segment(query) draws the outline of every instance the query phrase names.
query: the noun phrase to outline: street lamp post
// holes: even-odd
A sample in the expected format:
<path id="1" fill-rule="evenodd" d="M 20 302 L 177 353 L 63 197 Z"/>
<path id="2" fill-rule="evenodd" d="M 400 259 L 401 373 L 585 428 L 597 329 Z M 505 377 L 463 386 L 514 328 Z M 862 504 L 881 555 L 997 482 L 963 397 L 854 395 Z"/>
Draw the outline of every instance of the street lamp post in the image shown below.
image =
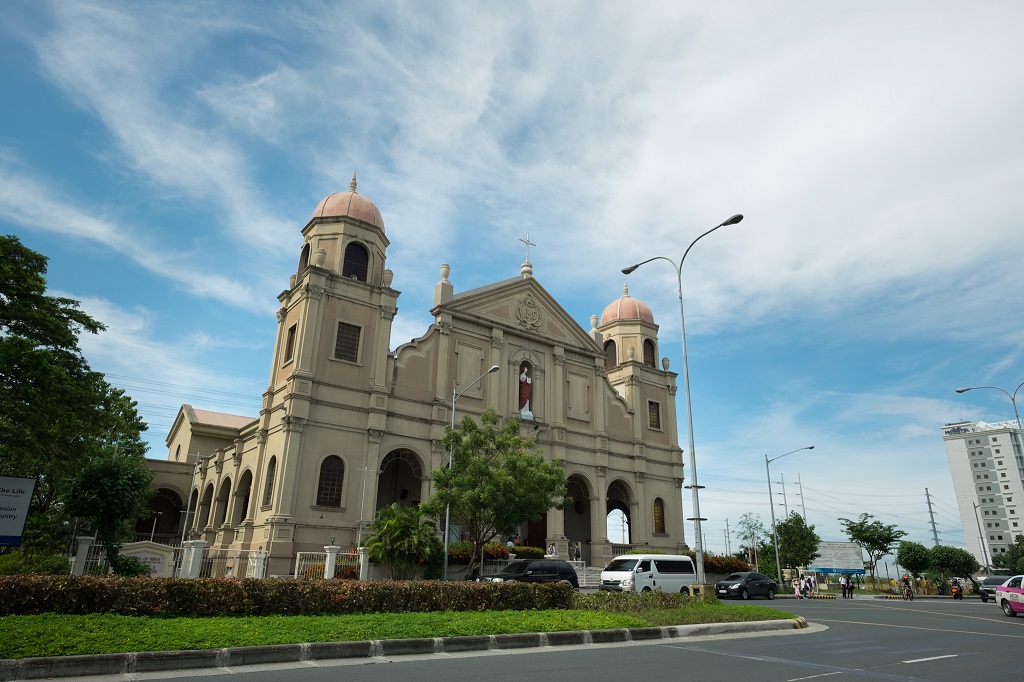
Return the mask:
<path id="1" fill-rule="evenodd" d="M 486 372 L 482 374 L 469 384 L 460 393 L 457 388 L 457 382 L 453 382 L 451 420 L 451 430 L 454 431 L 455 427 L 455 407 L 457 399 L 474 386 L 487 375 L 495 372 L 500 369 L 499 365 L 493 365 Z M 448 556 L 450 529 L 450 501 L 446 506 L 446 511 L 444 537 L 444 547 L 443 570 L 442 579 L 447 581 L 448 575 Z M 454 453 L 453 449 L 450 449 L 448 467 L 451 470 Z"/>
<path id="2" fill-rule="evenodd" d="M 1014 389 L 1012 394 L 1002 388 L 994 386 L 984 386 L 968 387 L 955 389 L 956 393 L 961 394 L 971 390 L 982 389 L 993 389 L 1003 392 L 1010 400 L 1013 407 L 1016 419 L 1018 430 L 1019 445 L 1024 449 L 1024 429 L 1022 426 L 1015 399 L 1017 391 L 1024 385 L 1024 381 Z"/>
<path id="3" fill-rule="evenodd" d="M 955 393 L 962 394 L 972 390 L 981 389 L 992 389 L 997 390 L 1005 394 L 1010 400 L 1014 410 L 1018 431 L 1018 446 L 1024 451 L 1024 429 L 1022 426 L 1015 399 L 1017 393 L 1024 384 L 1023 382 L 1014 389 L 1012 394 L 1004 389 L 996 386 L 985 386 L 967 387 L 955 389 Z M 980 521 L 976 511 L 978 506 L 975 502 L 975 511 L 976 521 L 978 521 L 980 550 L 988 568 L 988 555 L 985 545 L 985 539 L 981 532 Z"/>
<path id="4" fill-rule="evenodd" d="M 780 564 L 779 546 L 776 521 L 774 511 L 774 499 L 772 495 L 769 464 L 774 461 L 803 450 L 810 450 L 814 449 L 815 445 L 809 445 L 770 459 L 765 453 L 766 477 L 767 475 L 773 535 L 773 540 L 776 562 L 778 582 L 781 590 L 782 585 L 781 562 Z"/>
<path id="5" fill-rule="evenodd" d="M 666 260 L 676 269 L 681 323 L 681 336 L 685 398 L 686 402 L 691 485 L 687 486 L 691 490 L 693 517 L 686 519 L 694 521 L 694 533 L 696 548 L 696 567 L 698 584 L 704 585 L 703 549 L 701 523 L 699 504 L 699 488 L 697 476 L 691 404 L 685 329 L 685 318 L 682 292 L 681 275 L 683 264 L 689 251 L 700 239 L 721 227 L 739 223 L 743 218 L 743 214 L 736 214 L 702 234 L 691 242 L 677 265 L 673 260 L 663 256 L 654 257 L 622 269 L 623 273 L 628 275 L 641 266 L 655 260 Z"/>

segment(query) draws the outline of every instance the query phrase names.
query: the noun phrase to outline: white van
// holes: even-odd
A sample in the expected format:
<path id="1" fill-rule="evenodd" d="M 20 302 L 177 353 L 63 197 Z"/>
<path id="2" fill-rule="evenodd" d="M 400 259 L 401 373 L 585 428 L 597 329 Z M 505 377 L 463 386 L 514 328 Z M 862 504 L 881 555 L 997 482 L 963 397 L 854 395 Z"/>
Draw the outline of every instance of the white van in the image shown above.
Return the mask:
<path id="1" fill-rule="evenodd" d="M 685 555 L 635 554 L 616 557 L 603 568 L 601 575 L 600 590 L 642 592 L 656 590 L 667 592 L 678 592 L 689 595 L 696 580 L 695 566 L 692 559 Z"/>

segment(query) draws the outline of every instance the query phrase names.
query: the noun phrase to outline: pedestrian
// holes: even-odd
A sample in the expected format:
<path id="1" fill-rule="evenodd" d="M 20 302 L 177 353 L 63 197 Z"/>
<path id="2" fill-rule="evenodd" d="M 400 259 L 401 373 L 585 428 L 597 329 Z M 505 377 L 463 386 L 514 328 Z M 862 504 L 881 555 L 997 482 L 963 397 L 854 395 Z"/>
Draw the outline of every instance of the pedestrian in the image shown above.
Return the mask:
<path id="1" fill-rule="evenodd" d="M 802 599 L 801 592 L 801 588 L 800 581 L 799 577 L 794 577 L 792 581 L 792 585 L 794 592 L 795 597 L 798 599 Z"/>
<path id="2" fill-rule="evenodd" d="M 802 579 L 802 594 L 805 599 L 810 598 L 809 594 L 810 592 L 810 580 L 808 576 L 804 575 Z"/>
<path id="3" fill-rule="evenodd" d="M 842 598 L 847 598 L 848 586 L 848 581 L 847 577 L 844 573 L 839 580 L 842 594 Z"/>
<path id="4" fill-rule="evenodd" d="M 811 573 L 809 577 L 810 589 L 812 595 L 817 595 L 817 591 L 818 587 L 815 573 Z"/>
<path id="5" fill-rule="evenodd" d="M 554 542 L 550 543 L 547 550 L 547 554 L 550 556 L 557 556 L 556 548 Z"/>
<path id="6" fill-rule="evenodd" d="M 576 561 L 581 561 L 581 542 L 577 542 L 575 548 L 575 553 L 574 557 Z"/>

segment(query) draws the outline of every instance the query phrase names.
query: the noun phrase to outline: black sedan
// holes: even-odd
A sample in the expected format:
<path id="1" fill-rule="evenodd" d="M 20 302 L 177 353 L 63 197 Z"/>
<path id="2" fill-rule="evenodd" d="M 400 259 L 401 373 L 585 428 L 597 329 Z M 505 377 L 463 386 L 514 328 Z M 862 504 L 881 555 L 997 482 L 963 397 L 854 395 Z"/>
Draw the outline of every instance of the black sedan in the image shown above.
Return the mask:
<path id="1" fill-rule="evenodd" d="M 720 598 L 739 598 L 745 600 L 755 596 L 763 596 L 773 600 L 779 588 L 776 581 L 762 574 L 754 572 L 738 572 L 730 575 L 725 579 L 716 583 L 715 588 L 715 595 Z"/>

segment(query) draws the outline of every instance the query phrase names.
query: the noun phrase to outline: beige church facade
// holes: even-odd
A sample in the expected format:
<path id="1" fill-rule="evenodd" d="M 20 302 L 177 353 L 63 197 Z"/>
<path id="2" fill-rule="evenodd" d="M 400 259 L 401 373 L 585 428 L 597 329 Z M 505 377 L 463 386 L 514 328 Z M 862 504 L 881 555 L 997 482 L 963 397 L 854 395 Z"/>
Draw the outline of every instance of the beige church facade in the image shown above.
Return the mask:
<path id="1" fill-rule="evenodd" d="M 683 462 L 676 429 L 676 374 L 658 360 L 658 328 L 649 307 L 625 292 L 585 329 L 565 312 L 524 263 L 518 275 L 474 290 L 456 292 L 444 264 L 434 294 L 433 323 L 423 335 L 390 351 L 391 329 L 400 297 L 385 261 L 389 244 L 380 210 L 357 191 L 354 178 L 349 190 L 325 197 L 303 229 L 297 270 L 280 295 L 272 369 L 259 416 L 232 416 L 183 405 L 167 438 L 168 460 L 151 462 L 159 494 L 152 500 L 161 537 L 204 539 L 213 547 L 269 551 L 268 575 L 290 574 L 298 551 L 323 551 L 324 545 L 356 546 L 379 510 L 392 504 L 417 505 L 432 495 L 431 471 L 448 463 L 442 440 L 451 420 L 455 393 L 456 423 L 494 407 L 502 421 L 519 416 L 522 433 L 535 440 L 545 457 L 561 460 L 573 502 L 517 529 L 528 544 L 544 548 L 553 542 L 564 557 L 568 541 L 581 543 L 583 560 L 601 565 L 623 547 L 608 540 L 607 514 L 618 508 L 628 517 L 629 545 L 674 552 L 686 549 L 682 506 Z"/>

